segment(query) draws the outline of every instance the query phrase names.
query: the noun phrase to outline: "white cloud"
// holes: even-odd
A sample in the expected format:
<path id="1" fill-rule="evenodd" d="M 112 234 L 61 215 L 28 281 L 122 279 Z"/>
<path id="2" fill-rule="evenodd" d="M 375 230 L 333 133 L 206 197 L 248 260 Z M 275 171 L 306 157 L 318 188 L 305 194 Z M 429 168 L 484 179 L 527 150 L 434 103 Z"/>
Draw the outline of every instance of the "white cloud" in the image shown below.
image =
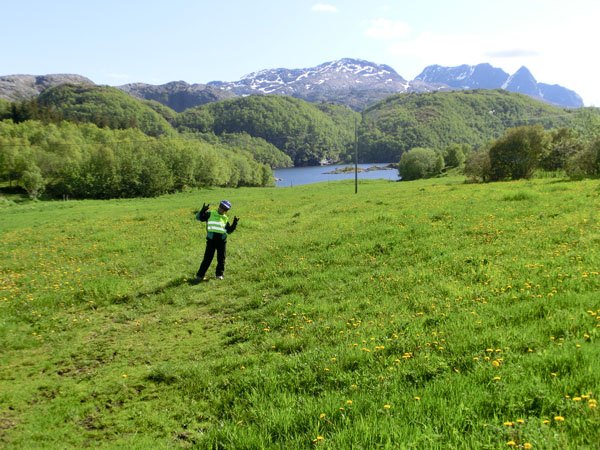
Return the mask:
<path id="1" fill-rule="evenodd" d="M 394 21 L 384 18 L 373 20 L 369 22 L 363 22 L 363 26 L 366 25 L 367 27 L 364 32 L 365 35 L 372 38 L 381 39 L 388 39 L 386 40 L 401 38 L 408 36 L 411 32 L 411 28 L 407 23 L 399 21 Z"/>
<path id="2" fill-rule="evenodd" d="M 511 49 L 501 50 L 497 51 L 493 51 L 485 53 L 486 56 L 493 58 L 505 58 L 528 57 L 537 56 L 540 54 L 536 51 L 519 48 L 513 48 Z"/>
<path id="3" fill-rule="evenodd" d="M 112 74 L 107 74 L 107 77 L 114 79 L 121 80 L 129 79 L 133 78 L 129 75 L 125 74 L 121 74 L 111 73 Z"/>
<path id="4" fill-rule="evenodd" d="M 339 12 L 339 11 L 335 6 L 327 4 L 318 3 L 318 4 L 313 5 L 311 9 L 313 11 L 328 12 L 335 13 Z"/>

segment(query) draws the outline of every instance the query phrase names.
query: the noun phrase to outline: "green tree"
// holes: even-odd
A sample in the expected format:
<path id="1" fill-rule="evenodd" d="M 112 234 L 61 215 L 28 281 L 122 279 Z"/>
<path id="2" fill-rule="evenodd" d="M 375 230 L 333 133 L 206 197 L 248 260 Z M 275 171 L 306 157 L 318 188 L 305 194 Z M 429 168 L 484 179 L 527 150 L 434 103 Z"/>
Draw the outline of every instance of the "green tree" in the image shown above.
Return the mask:
<path id="1" fill-rule="evenodd" d="M 141 158 L 140 165 L 141 168 L 139 176 L 139 191 L 135 194 L 139 196 L 150 197 L 168 193 L 173 187 L 173 177 L 166 164 L 157 153 L 147 153 Z"/>
<path id="2" fill-rule="evenodd" d="M 493 181 L 508 179 L 515 179 L 530 178 L 547 150 L 549 143 L 549 137 L 540 124 L 532 126 L 525 126 L 507 130 L 506 134 L 491 144 L 489 151 L 490 163 L 490 179 Z"/>
<path id="3" fill-rule="evenodd" d="M 600 171 L 600 138 L 597 138 L 597 140 L 592 142 L 579 151 L 571 155 L 566 162 L 565 167 L 567 174 L 572 178 L 579 178 L 587 176 L 597 175 Z"/>
<path id="4" fill-rule="evenodd" d="M 403 180 L 413 180 L 426 177 L 436 173 L 437 167 L 439 164 L 439 160 L 437 152 L 430 148 L 421 148 L 417 147 L 403 153 L 399 163 L 399 174 Z"/>
<path id="5" fill-rule="evenodd" d="M 22 174 L 28 167 L 27 155 L 29 154 L 29 144 L 27 140 L 17 137 L 6 137 L 0 136 L 0 179 L 7 180 L 9 181 L 9 186 L 12 187 L 12 182 L 21 178 Z"/>
<path id="6" fill-rule="evenodd" d="M 45 186 L 45 181 L 39 168 L 34 165 L 30 165 L 30 167 L 24 171 L 21 178 L 21 182 L 28 194 L 31 199 L 36 200 L 43 191 Z"/>
<path id="7" fill-rule="evenodd" d="M 463 169 L 463 173 L 475 181 L 487 181 L 490 179 L 491 163 L 490 165 L 489 146 L 482 146 L 479 150 L 471 154 L 465 161 L 465 165 Z"/>
<path id="8" fill-rule="evenodd" d="M 443 154 L 437 150 L 436 155 L 436 159 L 433 171 L 433 173 L 438 174 L 442 172 L 445 166 L 445 162 Z"/>
<path id="9" fill-rule="evenodd" d="M 569 127 L 562 127 L 562 128 L 550 131 L 550 142 L 548 151 L 543 156 L 540 161 L 540 167 L 546 170 L 553 171 L 560 169 L 565 168 L 566 162 L 569 158 L 583 149 L 582 143 L 577 139 L 575 135 Z"/>
<path id="10" fill-rule="evenodd" d="M 445 157 L 445 162 L 448 167 L 459 167 L 464 164 L 466 157 L 463 150 L 463 145 L 454 143 L 446 148 Z"/>

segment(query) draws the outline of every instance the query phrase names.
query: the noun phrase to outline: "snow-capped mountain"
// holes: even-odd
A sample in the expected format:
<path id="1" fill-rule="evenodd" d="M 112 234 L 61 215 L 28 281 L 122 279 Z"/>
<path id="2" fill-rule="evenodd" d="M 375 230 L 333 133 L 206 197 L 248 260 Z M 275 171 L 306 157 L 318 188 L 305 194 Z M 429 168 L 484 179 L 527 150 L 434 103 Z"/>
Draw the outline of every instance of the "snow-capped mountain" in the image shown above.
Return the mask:
<path id="1" fill-rule="evenodd" d="M 508 77 L 501 87 L 506 90 L 517 92 L 533 97 L 541 97 L 541 93 L 537 81 L 528 69 L 523 65 L 519 70 L 512 75 Z"/>
<path id="2" fill-rule="evenodd" d="M 459 89 L 491 89 L 498 88 L 508 78 L 508 74 L 501 69 L 495 68 L 489 64 L 485 63 L 474 66 L 464 65 L 453 67 L 445 67 L 437 65 L 432 65 L 425 68 L 415 79 L 430 84 L 444 84 L 452 88 Z"/>
<path id="3" fill-rule="evenodd" d="M 251 73 L 236 81 L 214 81 L 207 84 L 191 84 L 181 81 L 157 85 L 138 83 L 118 86 L 124 91 L 137 98 L 157 101 L 179 112 L 202 104 L 238 96 L 275 94 L 292 96 L 311 102 L 328 102 L 346 105 L 359 111 L 393 94 L 412 92 L 426 92 L 442 90 L 473 89 L 503 89 L 528 95 L 542 101 L 564 107 L 583 107 L 583 101 L 577 93 L 561 86 L 538 83 L 527 67 L 521 67 L 515 74 L 511 75 L 489 64 L 465 65 L 450 67 L 435 65 L 428 66 L 412 81 L 407 81 L 389 66 L 358 59 L 345 58 L 340 60 L 327 62 L 315 67 L 302 69 L 269 69 Z M 64 83 L 93 83 L 89 79 L 76 75 L 48 75 L 44 76 L 14 75 L 0 78 L 0 97 L 14 101 L 37 97 L 45 88 Z"/>
<path id="4" fill-rule="evenodd" d="M 437 65 L 428 66 L 411 82 L 411 86 L 426 86 L 419 91 L 426 91 L 428 86 L 439 90 L 450 89 L 495 89 L 500 88 L 510 91 L 524 94 L 545 102 L 565 107 L 583 107 L 583 101 L 580 96 L 573 91 L 558 85 L 550 85 L 538 82 L 527 68 L 523 66 L 512 75 L 505 72 L 486 63 L 473 66 L 467 65 L 452 67 L 445 67 Z"/>
<path id="5" fill-rule="evenodd" d="M 242 96 L 256 94 L 270 94 L 287 95 L 313 102 L 331 102 L 345 104 L 356 110 L 360 110 L 392 94 L 408 92 L 426 92 L 440 90 L 473 89 L 503 89 L 524 94 L 549 103 L 569 107 L 583 107 L 583 101 L 576 93 L 558 85 L 539 84 L 526 67 L 521 67 L 513 76 L 487 63 L 452 67 L 434 65 L 426 67 L 413 81 L 408 82 L 388 65 L 382 65 L 363 60 L 347 58 L 325 63 L 313 68 L 299 69 L 271 69 L 254 72 L 234 82 L 215 81 L 208 84 Z"/>
<path id="6" fill-rule="evenodd" d="M 283 68 L 263 70 L 251 73 L 234 82 L 213 81 L 208 84 L 229 91 L 241 96 L 256 94 L 270 94 L 287 95 L 313 102 L 327 101 L 346 104 L 355 109 L 361 109 L 368 104 L 373 103 L 391 94 L 406 92 L 409 87 L 409 83 L 389 66 L 356 59 L 345 58 L 340 60 L 325 63 L 313 68 L 299 69 L 287 69 Z"/>

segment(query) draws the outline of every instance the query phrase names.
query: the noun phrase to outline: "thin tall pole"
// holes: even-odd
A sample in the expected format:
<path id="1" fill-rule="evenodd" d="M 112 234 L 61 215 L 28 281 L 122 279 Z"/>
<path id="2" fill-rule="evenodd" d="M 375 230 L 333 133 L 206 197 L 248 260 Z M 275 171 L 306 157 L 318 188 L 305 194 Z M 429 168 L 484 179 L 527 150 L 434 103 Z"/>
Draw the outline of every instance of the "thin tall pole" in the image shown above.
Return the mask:
<path id="1" fill-rule="evenodd" d="M 357 140 L 357 117 L 355 117 L 355 143 L 354 141 L 355 147 L 355 194 L 357 193 L 358 179 L 358 166 L 357 168 L 358 163 L 358 159 Z"/>

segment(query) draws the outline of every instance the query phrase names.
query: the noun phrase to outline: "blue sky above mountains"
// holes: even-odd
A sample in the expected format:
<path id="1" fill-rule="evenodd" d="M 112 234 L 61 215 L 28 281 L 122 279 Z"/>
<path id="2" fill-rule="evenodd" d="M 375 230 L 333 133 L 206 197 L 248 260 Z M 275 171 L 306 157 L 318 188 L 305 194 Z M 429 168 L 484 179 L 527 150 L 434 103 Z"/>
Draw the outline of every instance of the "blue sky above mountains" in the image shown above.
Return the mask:
<path id="1" fill-rule="evenodd" d="M 418 2 L 399 0 L 288 1 L 269 0 L 213 2 L 206 0 L 173 0 L 169 2 L 146 0 L 87 2 L 31 0 L 27 2 L 7 2 L 2 7 L 4 35 L 11 38 L 0 59 L 0 75 L 25 74 L 76 73 L 87 77 L 99 84 L 119 85 L 134 82 L 157 84 L 180 80 L 190 83 L 206 83 L 213 80 L 234 81 L 251 72 L 273 68 L 304 68 L 347 57 L 389 65 L 407 80 L 412 80 L 428 65 L 454 66 L 487 62 L 512 74 L 522 65 L 526 65 L 540 82 L 562 85 L 577 92 L 587 105 L 600 106 L 600 84 L 597 80 L 600 64 L 596 56 L 596 22 L 600 14 L 600 3 L 595 0 L 572 0 L 568 2 L 552 0 L 467 0 Z"/>

